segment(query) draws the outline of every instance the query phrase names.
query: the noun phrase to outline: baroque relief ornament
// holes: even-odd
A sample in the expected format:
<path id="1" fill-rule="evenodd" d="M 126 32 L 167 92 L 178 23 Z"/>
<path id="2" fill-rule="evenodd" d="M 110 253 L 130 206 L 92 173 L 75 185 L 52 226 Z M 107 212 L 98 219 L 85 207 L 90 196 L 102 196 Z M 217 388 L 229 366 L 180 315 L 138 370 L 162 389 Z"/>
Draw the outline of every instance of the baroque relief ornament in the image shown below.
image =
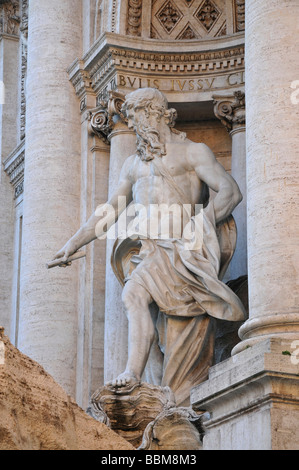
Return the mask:
<path id="1" fill-rule="evenodd" d="M 199 9 L 195 14 L 195 16 L 199 21 L 204 28 L 209 32 L 217 21 L 221 14 L 221 13 L 215 4 L 210 0 L 205 0 L 204 2 Z"/>
<path id="2" fill-rule="evenodd" d="M 21 20 L 19 13 L 19 2 L 16 0 L 0 0 L 0 34 L 19 35 L 19 28 Z"/>
<path id="3" fill-rule="evenodd" d="M 174 28 L 178 22 L 179 22 L 182 17 L 181 13 L 172 1 L 168 1 L 159 11 L 156 15 L 156 16 L 161 24 L 163 26 L 167 33 L 171 33 Z"/>
<path id="4" fill-rule="evenodd" d="M 142 5 L 142 0 L 129 0 L 128 5 L 128 11 L 127 30 L 127 34 L 129 35 L 136 36 L 140 36 L 141 34 L 141 27 Z"/>

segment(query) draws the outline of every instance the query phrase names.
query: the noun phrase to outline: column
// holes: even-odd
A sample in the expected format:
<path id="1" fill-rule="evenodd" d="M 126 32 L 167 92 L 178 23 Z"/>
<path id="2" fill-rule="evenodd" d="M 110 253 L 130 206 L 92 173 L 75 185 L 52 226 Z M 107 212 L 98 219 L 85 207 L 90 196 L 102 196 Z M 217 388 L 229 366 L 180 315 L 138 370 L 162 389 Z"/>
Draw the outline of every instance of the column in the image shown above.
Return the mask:
<path id="1" fill-rule="evenodd" d="M 66 269 L 56 268 L 48 271 L 44 266 L 78 229 L 80 225 L 80 118 L 78 102 L 68 76 L 67 69 L 77 56 L 81 56 L 81 0 L 54 0 L 50 2 L 46 0 L 29 0 L 29 17 L 26 132 L 26 153 L 24 195 L 24 218 L 21 275 L 19 349 L 40 363 L 65 389 L 70 395 L 75 396 L 78 311 L 78 272 L 79 262 Z"/>
<path id="2" fill-rule="evenodd" d="M 115 240 L 107 240 L 106 279 L 106 297 L 105 320 L 105 354 L 104 371 L 105 381 L 111 380 L 125 370 L 128 353 L 128 328 L 126 314 L 121 299 L 122 288 L 113 271 L 110 262 L 112 250 Z M 112 132 L 109 137 L 111 144 L 110 159 L 109 182 L 109 197 L 117 187 L 120 171 L 125 159 L 136 152 L 136 134 L 128 129 L 125 123 L 118 120 L 115 124 Z"/>
<path id="3" fill-rule="evenodd" d="M 78 336 L 77 363 L 77 388 L 76 399 L 78 404 L 85 410 L 88 406 L 91 394 L 104 383 L 104 335 L 105 313 L 105 282 L 106 248 L 105 242 L 97 240 L 86 247 L 86 259 L 80 266 L 79 297 Z M 108 194 L 109 160 L 110 148 L 108 144 L 102 141 L 95 135 L 89 132 L 89 121 L 91 110 L 85 110 L 82 115 L 82 134 L 81 205 L 81 227 L 94 212 L 99 204 L 107 201 Z"/>
<path id="4" fill-rule="evenodd" d="M 19 67 L 19 27 L 20 19 L 17 5 L 8 0 L 0 3 L 0 202 L 0 267 L 0 325 L 5 327 L 5 334 L 9 336 L 14 340 L 11 336 L 12 332 L 11 326 L 12 316 L 12 294 L 14 251 L 14 190 L 9 177 L 5 172 L 3 164 L 11 152 L 14 150 L 18 143 L 17 136 L 18 127 L 17 123 L 18 111 L 18 91 L 19 81 L 17 72 Z"/>
<path id="5" fill-rule="evenodd" d="M 115 239 L 107 239 L 106 248 L 107 255 L 106 260 L 105 314 L 105 331 L 104 372 L 104 380 L 105 382 L 114 378 L 122 372 L 125 368 L 127 360 L 128 348 L 128 328 L 126 314 L 121 299 L 122 288 L 113 271 L 111 264 L 111 255 Z M 134 131 L 130 131 L 127 126 L 121 111 L 121 107 L 126 97 L 118 92 L 111 91 L 106 103 L 103 103 L 93 114 L 91 121 L 91 130 L 105 142 L 110 142 L 110 158 L 108 199 L 117 188 L 120 173 L 123 163 L 128 157 L 136 152 L 136 135 Z"/>
<path id="6" fill-rule="evenodd" d="M 250 318 L 241 328 L 239 333 L 243 342 L 234 349 L 235 353 L 265 338 L 282 338 L 291 340 L 299 338 L 299 256 L 298 252 L 299 212 L 299 176 L 298 153 L 299 131 L 299 105 L 292 98 L 292 83 L 299 78 L 298 58 L 299 50 L 299 31 L 298 27 L 299 5 L 297 0 L 269 0 L 262 2 L 255 0 L 246 0 L 246 66 L 247 135 L 248 227 L 249 297 Z"/>
<path id="7" fill-rule="evenodd" d="M 230 278 L 233 280 L 247 274 L 247 199 L 246 176 L 246 138 L 245 115 L 245 94 L 241 91 L 236 91 L 234 95 L 222 96 L 214 96 L 214 111 L 217 118 L 221 120 L 222 124 L 226 127 L 231 136 L 232 140 L 231 175 L 238 184 L 244 199 L 236 208 L 233 213 L 237 227 L 237 240 L 236 249 L 230 265 Z"/>

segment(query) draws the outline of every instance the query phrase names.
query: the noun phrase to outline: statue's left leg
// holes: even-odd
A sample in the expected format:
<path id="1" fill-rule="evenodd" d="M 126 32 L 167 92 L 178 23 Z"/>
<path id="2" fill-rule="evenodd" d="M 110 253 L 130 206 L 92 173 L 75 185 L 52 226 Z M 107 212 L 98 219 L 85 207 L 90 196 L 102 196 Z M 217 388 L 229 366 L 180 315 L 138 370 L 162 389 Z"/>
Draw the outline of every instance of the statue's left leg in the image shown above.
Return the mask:
<path id="1" fill-rule="evenodd" d="M 149 307 L 152 301 L 150 294 L 140 285 L 133 280 L 129 280 L 126 284 L 123 291 L 122 297 L 127 313 L 129 327 L 128 338 L 128 359 L 125 371 L 108 384 L 117 387 L 121 387 L 129 385 L 135 382 L 139 382 L 147 362 L 151 346 L 155 336 L 155 330 Z"/>

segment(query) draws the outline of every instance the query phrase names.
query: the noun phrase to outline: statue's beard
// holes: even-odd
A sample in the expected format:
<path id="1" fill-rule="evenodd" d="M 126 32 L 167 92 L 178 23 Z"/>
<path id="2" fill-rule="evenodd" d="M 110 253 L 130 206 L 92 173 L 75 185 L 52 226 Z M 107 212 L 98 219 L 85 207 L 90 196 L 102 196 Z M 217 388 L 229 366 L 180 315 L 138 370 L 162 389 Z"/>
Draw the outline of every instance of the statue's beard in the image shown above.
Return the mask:
<path id="1" fill-rule="evenodd" d="M 148 126 L 144 124 L 140 124 L 136 129 L 137 137 L 137 153 L 143 161 L 148 161 L 152 160 L 156 157 L 161 157 L 166 154 L 165 145 L 160 142 L 160 135 L 158 130 L 154 128 Z"/>

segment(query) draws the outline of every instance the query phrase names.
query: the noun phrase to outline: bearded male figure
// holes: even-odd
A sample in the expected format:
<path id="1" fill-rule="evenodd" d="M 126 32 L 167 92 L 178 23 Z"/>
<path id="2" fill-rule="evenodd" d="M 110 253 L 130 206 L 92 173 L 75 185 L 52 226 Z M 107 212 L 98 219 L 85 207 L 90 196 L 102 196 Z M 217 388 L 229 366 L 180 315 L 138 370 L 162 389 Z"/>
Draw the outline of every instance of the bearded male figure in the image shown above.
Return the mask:
<path id="1" fill-rule="evenodd" d="M 105 207 L 113 207 L 116 218 L 120 216 L 119 197 L 125 197 L 127 206 L 134 203 L 146 208 L 146 218 L 151 219 L 151 206 L 165 204 L 192 208 L 188 220 L 183 216 L 184 208 L 176 218 L 180 217 L 179 224 L 184 229 L 187 223 L 192 224 L 196 236 L 196 204 L 203 204 L 200 243 L 186 244 L 184 237 L 171 232 L 167 239 L 159 230 L 156 238 L 151 238 L 150 233 L 142 237 L 135 233 L 131 238 L 116 241 L 113 256 L 114 269 L 123 286 L 122 299 L 126 309 L 129 326 L 127 369 L 109 384 L 115 387 L 125 387 L 141 380 L 144 371 L 146 380 L 156 385 L 169 386 L 174 393 L 178 405 L 188 405 L 190 388 L 207 379 L 209 367 L 213 364 L 215 318 L 232 321 L 245 321 L 245 310 L 239 298 L 221 281 L 233 254 L 236 240 L 235 226 L 231 213 L 242 199 L 238 185 L 218 162 L 212 152 L 205 144 L 191 142 L 184 134 L 173 129 L 176 110 L 169 109 L 165 96 L 157 89 L 146 88 L 137 90 L 127 95 L 123 108 L 130 129 L 134 129 L 137 136 L 137 152 L 126 160 L 121 171 L 118 188 L 106 205 L 102 206 L 56 255 L 56 259 L 66 264 L 69 257 L 82 247 L 99 237 L 116 221 Z M 209 188 L 217 194 L 213 199 L 209 198 Z"/>

